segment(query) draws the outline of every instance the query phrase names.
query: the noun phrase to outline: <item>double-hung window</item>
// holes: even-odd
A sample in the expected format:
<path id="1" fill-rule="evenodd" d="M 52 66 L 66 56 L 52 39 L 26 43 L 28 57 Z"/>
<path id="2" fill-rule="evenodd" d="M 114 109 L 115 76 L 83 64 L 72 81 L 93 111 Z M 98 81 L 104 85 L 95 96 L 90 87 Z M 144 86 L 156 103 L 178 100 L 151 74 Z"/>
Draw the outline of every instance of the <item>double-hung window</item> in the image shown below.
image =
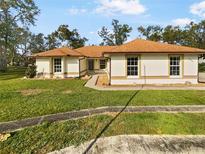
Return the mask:
<path id="1" fill-rule="evenodd" d="M 105 59 L 101 59 L 100 62 L 100 69 L 105 69 L 106 67 L 106 60 Z"/>
<path id="2" fill-rule="evenodd" d="M 128 57 L 127 60 L 127 76 L 138 76 L 138 63 L 139 59 L 138 56 L 133 56 L 135 57 Z"/>
<path id="3" fill-rule="evenodd" d="M 55 58 L 54 61 L 54 71 L 55 73 L 62 72 L 62 67 L 61 58 Z"/>
<path id="4" fill-rule="evenodd" d="M 170 56 L 170 76 L 179 76 L 180 74 L 180 56 Z"/>

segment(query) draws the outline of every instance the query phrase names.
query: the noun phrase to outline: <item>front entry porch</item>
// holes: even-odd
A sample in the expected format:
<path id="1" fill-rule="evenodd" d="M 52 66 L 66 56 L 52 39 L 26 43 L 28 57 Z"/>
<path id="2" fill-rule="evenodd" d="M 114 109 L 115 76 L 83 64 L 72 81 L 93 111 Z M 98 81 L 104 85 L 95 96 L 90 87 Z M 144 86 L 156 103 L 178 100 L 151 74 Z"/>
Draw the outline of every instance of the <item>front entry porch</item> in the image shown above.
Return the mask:
<path id="1" fill-rule="evenodd" d="M 103 74 L 105 74 L 105 76 L 108 72 L 108 59 L 104 58 L 87 58 L 87 75 Z"/>

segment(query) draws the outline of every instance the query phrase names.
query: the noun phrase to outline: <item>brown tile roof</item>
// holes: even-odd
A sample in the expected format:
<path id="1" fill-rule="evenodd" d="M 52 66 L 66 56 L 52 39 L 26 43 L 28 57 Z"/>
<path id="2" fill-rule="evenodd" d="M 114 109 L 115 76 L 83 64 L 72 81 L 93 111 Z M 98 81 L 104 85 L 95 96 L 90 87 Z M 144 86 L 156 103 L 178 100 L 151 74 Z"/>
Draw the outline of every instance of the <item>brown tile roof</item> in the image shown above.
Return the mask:
<path id="1" fill-rule="evenodd" d="M 184 46 L 174 45 L 163 43 L 151 41 L 141 39 L 138 39 L 134 40 L 125 44 L 118 46 L 109 51 L 103 52 L 106 53 L 205 53 L 205 50 L 203 49 L 193 48 Z"/>
<path id="2" fill-rule="evenodd" d="M 77 57 L 84 56 L 82 55 L 78 52 L 74 50 L 67 47 L 61 47 L 63 48 L 59 48 L 43 52 L 32 55 L 34 57 L 53 57 L 60 56 L 58 57 L 69 56 L 73 56 Z"/>
<path id="3" fill-rule="evenodd" d="M 76 49 L 78 52 L 87 57 L 89 57 L 98 58 L 103 56 L 103 52 L 111 51 L 111 49 L 112 49 L 116 46 L 86 46 L 84 47 L 83 47 Z"/>
<path id="4" fill-rule="evenodd" d="M 122 45 L 118 46 L 87 46 L 76 49 L 71 49 L 67 47 L 59 48 L 39 53 L 33 55 L 33 57 L 52 57 L 61 56 L 59 57 L 66 56 L 78 56 L 76 57 L 84 56 L 94 58 L 98 58 L 103 57 L 104 52 L 105 53 L 205 53 L 204 49 L 193 48 L 184 46 L 174 45 L 163 43 L 151 41 L 141 39 L 137 39 Z"/>

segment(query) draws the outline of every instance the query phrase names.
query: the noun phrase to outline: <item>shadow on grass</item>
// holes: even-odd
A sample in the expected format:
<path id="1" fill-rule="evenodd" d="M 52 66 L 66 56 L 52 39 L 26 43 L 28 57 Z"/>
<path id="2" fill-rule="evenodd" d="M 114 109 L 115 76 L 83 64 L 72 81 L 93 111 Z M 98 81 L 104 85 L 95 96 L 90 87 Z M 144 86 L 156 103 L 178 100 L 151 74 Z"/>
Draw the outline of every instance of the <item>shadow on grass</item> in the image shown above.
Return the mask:
<path id="1" fill-rule="evenodd" d="M 105 126 L 96 137 L 89 145 L 83 153 L 83 154 L 87 154 L 89 151 L 101 136 L 109 127 L 118 117 L 127 107 L 135 96 L 141 91 L 139 90 L 140 91 L 136 91 L 133 95 L 128 101 L 126 104 L 114 118 L 110 120 L 110 122 L 105 125 Z"/>

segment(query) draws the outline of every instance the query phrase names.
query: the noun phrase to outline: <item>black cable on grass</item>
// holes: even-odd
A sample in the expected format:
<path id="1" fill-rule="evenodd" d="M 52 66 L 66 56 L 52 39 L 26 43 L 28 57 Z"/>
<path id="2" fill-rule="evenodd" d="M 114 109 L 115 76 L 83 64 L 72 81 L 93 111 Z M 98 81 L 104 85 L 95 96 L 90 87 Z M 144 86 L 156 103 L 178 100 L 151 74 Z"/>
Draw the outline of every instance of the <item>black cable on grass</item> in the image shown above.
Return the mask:
<path id="1" fill-rule="evenodd" d="M 96 137 L 89 145 L 83 153 L 83 154 L 87 154 L 89 151 L 101 136 L 108 128 L 113 122 L 114 121 L 115 121 L 120 114 L 126 109 L 129 104 L 133 99 L 140 91 L 139 89 L 138 91 L 136 91 L 128 101 L 126 104 L 114 118 L 108 123 L 106 125 Z"/>

